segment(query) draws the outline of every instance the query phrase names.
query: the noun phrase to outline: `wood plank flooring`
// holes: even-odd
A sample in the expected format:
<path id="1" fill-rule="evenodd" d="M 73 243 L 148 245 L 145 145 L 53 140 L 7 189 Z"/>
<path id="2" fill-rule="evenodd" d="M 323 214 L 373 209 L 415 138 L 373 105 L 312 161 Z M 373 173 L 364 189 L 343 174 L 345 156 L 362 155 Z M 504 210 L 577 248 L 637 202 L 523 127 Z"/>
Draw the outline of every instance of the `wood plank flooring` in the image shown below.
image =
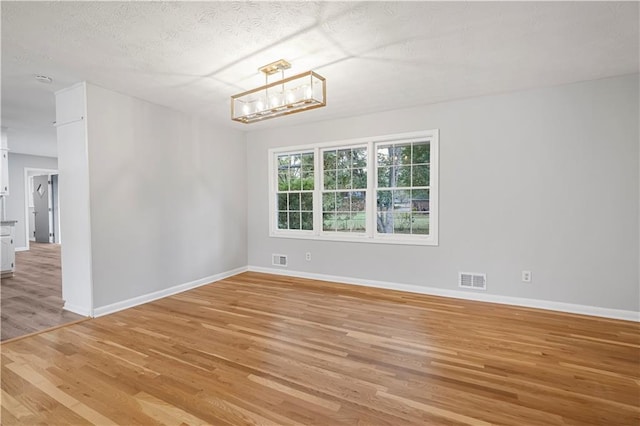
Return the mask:
<path id="1" fill-rule="evenodd" d="M 1 307 L 0 318 L 1 339 L 2 341 L 71 322 L 83 318 L 62 308 L 60 245 L 30 242 L 30 251 L 16 252 L 16 271 L 14 277 L 2 278 L 0 284 Z"/>
<path id="2" fill-rule="evenodd" d="M 455 425 L 640 425 L 640 325 L 635 323 L 390 291 L 254 273 L 244 273 L 206 286 L 134 308 L 0 345 L 2 356 L 2 424 L 142 424 L 287 425 L 292 424 Z"/>

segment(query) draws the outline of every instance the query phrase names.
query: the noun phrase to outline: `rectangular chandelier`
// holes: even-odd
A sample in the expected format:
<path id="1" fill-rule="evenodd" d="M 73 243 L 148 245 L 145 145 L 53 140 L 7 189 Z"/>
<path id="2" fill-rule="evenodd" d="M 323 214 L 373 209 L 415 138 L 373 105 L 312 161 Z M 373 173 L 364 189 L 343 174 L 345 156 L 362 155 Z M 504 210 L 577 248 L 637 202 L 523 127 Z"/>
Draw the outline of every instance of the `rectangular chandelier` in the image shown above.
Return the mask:
<path id="1" fill-rule="evenodd" d="M 311 70 L 297 75 L 279 80 L 251 90 L 231 96 L 231 116 L 232 120 L 247 124 L 326 106 L 326 79 Z M 290 68 L 290 64 L 283 60 L 259 68 L 267 77 L 279 71 L 283 73 L 284 69 Z"/>

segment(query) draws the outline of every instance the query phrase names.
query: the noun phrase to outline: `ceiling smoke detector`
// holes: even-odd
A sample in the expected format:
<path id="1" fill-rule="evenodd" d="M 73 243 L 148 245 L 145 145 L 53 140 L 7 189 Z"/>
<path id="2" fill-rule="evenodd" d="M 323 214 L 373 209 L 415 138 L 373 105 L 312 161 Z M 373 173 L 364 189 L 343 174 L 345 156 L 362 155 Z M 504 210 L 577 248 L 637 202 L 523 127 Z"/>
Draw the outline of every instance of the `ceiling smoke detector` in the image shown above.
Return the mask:
<path id="1" fill-rule="evenodd" d="M 53 81 L 51 77 L 46 76 L 42 75 L 36 75 L 35 78 L 38 82 L 50 84 Z"/>

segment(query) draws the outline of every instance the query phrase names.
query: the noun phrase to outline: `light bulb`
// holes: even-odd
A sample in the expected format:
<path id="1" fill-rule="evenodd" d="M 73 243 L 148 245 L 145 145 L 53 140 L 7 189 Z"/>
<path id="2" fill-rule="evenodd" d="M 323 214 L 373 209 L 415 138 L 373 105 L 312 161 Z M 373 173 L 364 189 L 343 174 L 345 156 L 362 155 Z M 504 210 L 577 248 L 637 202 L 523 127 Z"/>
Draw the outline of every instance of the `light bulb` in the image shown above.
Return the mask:
<path id="1" fill-rule="evenodd" d="M 256 103 L 256 111 L 260 112 L 264 110 L 264 104 L 262 100 L 260 98 Z"/>
<path id="2" fill-rule="evenodd" d="M 277 95 L 275 95 L 271 97 L 271 107 L 274 108 L 280 105 L 280 97 Z"/>
<path id="3" fill-rule="evenodd" d="M 288 104 L 294 103 L 295 99 L 295 96 L 292 90 L 287 90 L 286 95 L 286 99 Z"/>
<path id="4" fill-rule="evenodd" d="M 242 108 L 243 115 L 248 115 L 250 112 L 250 108 L 248 104 L 244 104 Z"/>
<path id="5" fill-rule="evenodd" d="M 307 86 L 309 85 L 304 85 L 302 88 L 304 95 L 305 99 L 311 99 L 312 95 L 312 92 L 311 87 Z"/>

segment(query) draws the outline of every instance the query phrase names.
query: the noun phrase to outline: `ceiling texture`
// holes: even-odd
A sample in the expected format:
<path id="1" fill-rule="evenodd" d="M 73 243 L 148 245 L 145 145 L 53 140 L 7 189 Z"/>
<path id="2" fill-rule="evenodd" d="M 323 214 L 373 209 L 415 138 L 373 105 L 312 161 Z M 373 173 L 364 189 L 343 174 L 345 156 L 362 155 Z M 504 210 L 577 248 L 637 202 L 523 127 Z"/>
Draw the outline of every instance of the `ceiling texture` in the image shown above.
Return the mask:
<path id="1" fill-rule="evenodd" d="M 1 2 L 2 127 L 6 127 L 12 151 L 55 156 L 54 91 L 85 81 L 245 131 L 297 124 L 477 96 L 609 77 L 639 72 L 639 2 L 210 2 Z M 265 83 L 257 68 L 281 58 L 293 63 L 285 77 L 312 69 L 327 78 L 327 107 L 250 125 L 230 121 L 230 96 Z M 53 77 L 53 84 L 37 83 L 34 76 L 40 74 Z"/>

